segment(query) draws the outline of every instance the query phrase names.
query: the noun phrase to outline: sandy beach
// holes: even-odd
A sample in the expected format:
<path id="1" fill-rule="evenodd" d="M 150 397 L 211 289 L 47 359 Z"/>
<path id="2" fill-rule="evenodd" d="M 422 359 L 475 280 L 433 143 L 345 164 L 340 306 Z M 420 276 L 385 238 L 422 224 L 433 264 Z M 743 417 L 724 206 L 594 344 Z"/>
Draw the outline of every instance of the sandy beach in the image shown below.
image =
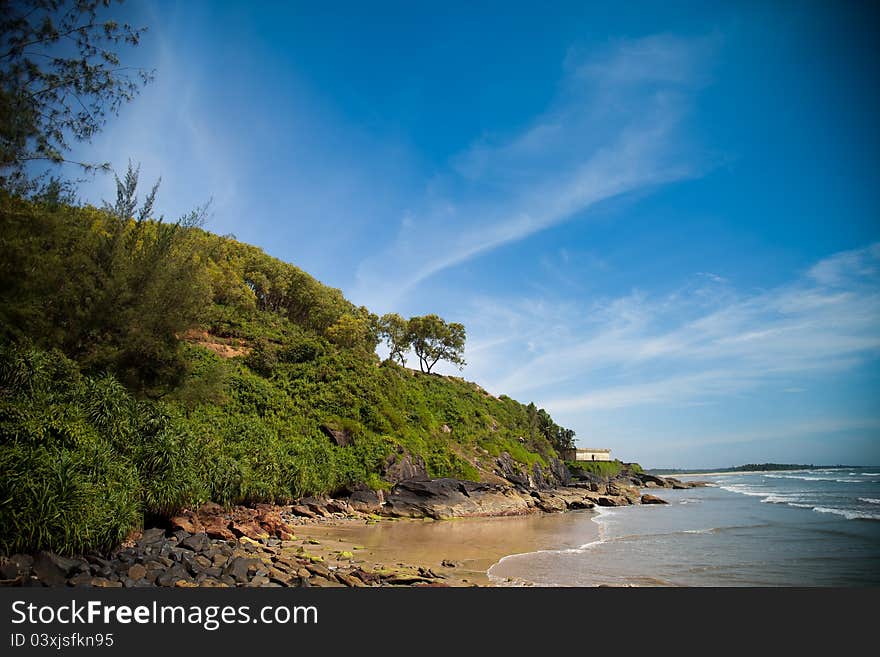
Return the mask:
<path id="1" fill-rule="evenodd" d="M 591 510 L 512 517 L 470 518 L 437 521 L 433 520 L 385 519 L 373 523 L 357 519 L 341 519 L 323 523 L 297 526 L 297 537 L 303 540 L 309 553 L 322 557 L 328 565 L 354 563 L 370 570 L 425 568 L 445 577 L 444 582 L 452 586 L 494 585 L 485 572 L 504 556 L 545 549 L 575 547 L 598 538 L 598 526 L 594 523 L 574 523 L 570 514 L 592 514 Z"/>

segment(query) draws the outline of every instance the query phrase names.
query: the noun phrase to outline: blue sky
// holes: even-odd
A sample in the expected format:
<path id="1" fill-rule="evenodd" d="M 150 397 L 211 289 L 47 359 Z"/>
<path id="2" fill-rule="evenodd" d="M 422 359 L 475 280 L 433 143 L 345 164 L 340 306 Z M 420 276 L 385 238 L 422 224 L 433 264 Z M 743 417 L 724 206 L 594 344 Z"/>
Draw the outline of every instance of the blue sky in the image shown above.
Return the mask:
<path id="1" fill-rule="evenodd" d="M 125 17 L 150 29 L 133 59 L 157 71 L 156 81 L 76 155 L 124 167 L 128 159 L 141 162 L 144 180 L 163 176 L 160 204 L 167 215 L 178 215 L 212 197 L 211 231 L 235 235 L 301 267 L 377 313 L 438 313 L 469 328 L 464 375 L 492 391 L 543 406 L 562 424 L 575 428 L 581 446 L 611 447 L 616 456 L 655 467 L 723 466 L 752 461 L 880 464 L 880 150 L 877 21 L 860 3 L 568 3 L 395 4 L 355 3 L 324 9 L 288 3 L 130 3 Z M 112 181 L 101 176 L 82 188 L 85 201 L 111 197 Z"/>

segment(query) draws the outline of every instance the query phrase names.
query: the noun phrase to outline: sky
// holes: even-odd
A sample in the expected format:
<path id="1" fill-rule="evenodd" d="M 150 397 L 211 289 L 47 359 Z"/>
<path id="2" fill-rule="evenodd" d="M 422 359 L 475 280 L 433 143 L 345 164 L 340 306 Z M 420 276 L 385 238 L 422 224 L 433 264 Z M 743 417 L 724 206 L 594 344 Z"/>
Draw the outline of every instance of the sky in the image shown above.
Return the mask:
<path id="1" fill-rule="evenodd" d="M 163 178 L 158 205 L 171 218 L 211 200 L 209 231 L 233 235 L 305 270 L 375 312 L 409 316 L 434 312 L 468 327 L 463 375 L 486 389 L 546 408 L 558 423 L 574 429 L 580 447 L 610 447 L 615 457 L 653 467 L 718 467 L 753 462 L 880 464 L 880 122 L 878 16 L 866 3 L 781 2 L 483 3 L 337 3 L 131 2 L 114 12 L 149 31 L 125 61 L 156 70 L 156 79 L 91 142 L 77 146 L 74 155 L 123 169 L 129 159 L 141 165 L 143 182 Z M 114 196 L 112 178 L 100 175 L 82 186 L 82 200 L 96 203 Z"/>

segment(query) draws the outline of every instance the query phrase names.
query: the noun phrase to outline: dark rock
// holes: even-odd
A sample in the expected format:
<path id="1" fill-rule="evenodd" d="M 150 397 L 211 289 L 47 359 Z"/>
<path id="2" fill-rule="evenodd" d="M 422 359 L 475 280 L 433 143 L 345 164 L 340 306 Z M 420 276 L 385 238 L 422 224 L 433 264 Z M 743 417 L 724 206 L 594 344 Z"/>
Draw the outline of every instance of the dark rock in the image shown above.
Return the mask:
<path id="1" fill-rule="evenodd" d="M 290 507 L 290 511 L 293 515 L 309 518 L 316 518 L 318 514 L 316 514 L 307 507 L 303 505 L 293 505 Z"/>
<path id="2" fill-rule="evenodd" d="M 193 555 L 192 551 L 186 548 L 180 547 L 175 546 L 175 547 L 170 548 L 169 555 L 172 560 L 176 562 L 182 562 L 185 557 L 189 557 Z"/>
<path id="3" fill-rule="evenodd" d="M 568 504 L 569 508 L 574 510 L 581 509 L 591 509 L 595 507 L 594 503 L 585 499 L 580 500 L 571 500 Z"/>
<path id="4" fill-rule="evenodd" d="M 371 513 L 376 514 L 380 512 L 381 508 L 385 501 L 383 490 L 375 491 L 362 484 L 349 488 L 348 504 L 353 510 L 365 513 Z"/>
<path id="5" fill-rule="evenodd" d="M 347 514 L 351 512 L 351 510 L 347 503 L 341 500 L 329 500 L 327 503 L 325 508 L 332 513 L 338 513 Z"/>
<path id="6" fill-rule="evenodd" d="M 637 476 L 641 481 L 643 487 L 652 487 L 651 484 L 657 487 L 666 488 L 671 488 L 672 484 L 665 479 L 661 477 L 644 473 L 638 473 Z"/>
<path id="7" fill-rule="evenodd" d="M 92 587 L 107 588 L 119 588 L 123 587 L 123 583 L 121 581 L 100 577 L 92 577 L 90 584 Z"/>
<path id="8" fill-rule="evenodd" d="M 15 554 L 0 560 L 0 578 L 7 580 L 14 580 L 20 575 L 29 575 L 34 562 L 33 556 L 24 554 Z"/>
<path id="9" fill-rule="evenodd" d="M 85 573 L 80 573 L 68 579 L 67 584 L 71 586 L 78 587 L 88 587 L 92 585 L 91 583 L 93 578 L 91 574 L 84 572 Z"/>
<path id="10" fill-rule="evenodd" d="M 358 578 L 366 584 L 371 586 L 381 584 L 381 578 L 379 574 L 366 571 L 360 568 L 356 568 L 349 572 L 353 576 Z"/>
<path id="11" fill-rule="evenodd" d="M 181 564 L 186 568 L 187 572 L 195 577 L 205 569 L 195 560 L 199 557 L 191 553 L 182 555 L 181 560 Z"/>
<path id="12" fill-rule="evenodd" d="M 223 570 L 223 576 L 228 576 L 233 578 L 236 582 L 243 583 L 249 581 L 249 576 L 255 574 L 262 564 L 259 559 L 242 557 L 235 557 Z"/>
<path id="13" fill-rule="evenodd" d="M 625 501 L 617 497 L 599 496 L 596 501 L 597 504 L 602 507 L 613 507 L 625 505 Z"/>
<path id="14" fill-rule="evenodd" d="M 442 566 L 450 568 L 455 568 L 459 567 L 460 563 L 450 560 L 446 560 L 444 559 L 441 563 Z"/>
<path id="15" fill-rule="evenodd" d="M 334 574 L 339 581 L 349 587 L 363 587 L 367 585 L 361 580 L 349 574 L 342 572 L 338 572 Z"/>
<path id="16" fill-rule="evenodd" d="M 514 484 L 525 488 L 529 487 L 529 478 L 521 471 L 519 466 L 507 452 L 502 452 L 500 456 L 496 459 L 496 473 L 500 476 Z"/>
<path id="17" fill-rule="evenodd" d="M 93 554 L 88 554 L 84 558 L 90 563 L 96 565 L 100 567 L 112 567 L 112 562 L 97 555 Z"/>
<path id="18" fill-rule="evenodd" d="M 199 554 L 193 558 L 193 562 L 201 569 L 206 569 L 212 567 L 212 560 L 203 555 Z"/>
<path id="19" fill-rule="evenodd" d="M 140 564 L 134 564 L 128 568 L 128 577 L 133 580 L 139 580 L 145 578 L 147 574 L 147 569 L 144 565 Z"/>
<path id="20" fill-rule="evenodd" d="M 145 577 L 146 581 L 151 583 L 155 583 L 158 577 L 165 572 L 166 568 L 160 564 L 152 562 L 149 562 L 144 565 L 147 567 L 147 572 Z"/>
<path id="21" fill-rule="evenodd" d="M 320 563 L 307 563 L 304 567 L 313 575 L 314 575 L 328 579 L 332 579 L 332 574 L 330 570 L 324 565 Z"/>
<path id="22" fill-rule="evenodd" d="M 526 497 L 507 486 L 496 484 L 466 481 L 450 478 L 423 480 L 416 479 L 399 482 L 391 491 L 382 510 L 382 514 L 403 517 L 430 517 L 436 519 L 469 516 L 485 516 L 516 515 L 529 512 L 534 509 L 535 503 L 530 497 Z"/>
<path id="23" fill-rule="evenodd" d="M 546 512 L 557 512 L 565 510 L 567 506 L 566 502 L 562 499 L 549 493 L 536 491 L 533 496 L 539 509 Z"/>
<path id="24" fill-rule="evenodd" d="M 165 531 L 160 528 L 149 528 L 151 529 L 146 529 L 140 539 L 136 542 L 138 546 L 142 548 L 149 546 L 161 545 L 165 540 Z"/>
<path id="25" fill-rule="evenodd" d="M 668 502 L 658 497 L 648 494 L 643 494 L 641 497 L 641 504 L 668 504 Z"/>
<path id="26" fill-rule="evenodd" d="M 422 479 L 427 478 L 427 469 L 424 459 L 420 456 L 415 457 L 405 452 L 394 455 L 387 456 L 383 469 L 382 475 L 385 480 L 392 483 L 396 483 L 412 479 Z"/>
<path id="27" fill-rule="evenodd" d="M 183 565 L 179 564 L 175 564 L 163 573 L 157 578 L 156 583 L 160 586 L 168 587 L 176 585 L 178 581 L 183 581 L 187 582 L 191 581 L 191 577 Z"/>
<path id="28" fill-rule="evenodd" d="M 417 575 L 401 574 L 395 574 L 385 579 L 384 581 L 389 584 L 399 586 L 404 585 L 427 584 L 433 583 L 432 579 L 425 578 Z"/>
<path id="29" fill-rule="evenodd" d="M 183 530 L 179 529 L 173 532 L 172 537 L 179 542 L 181 542 L 190 536 L 191 536 L 191 533 Z"/>
<path id="30" fill-rule="evenodd" d="M 205 550 L 210 547 L 211 543 L 207 533 L 201 532 L 189 536 L 180 541 L 181 547 L 187 548 L 192 550 L 195 552 L 200 552 Z"/>
<path id="31" fill-rule="evenodd" d="M 572 476 L 570 471 L 563 461 L 555 457 L 550 459 L 549 464 L 550 472 L 557 485 L 566 485 L 570 484 L 572 480 Z"/>
<path id="32" fill-rule="evenodd" d="M 322 432 L 334 442 L 337 446 L 346 447 L 353 444 L 354 440 L 351 433 L 344 429 L 336 429 L 327 425 L 321 425 L 320 428 Z"/>
<path id="33" fill-rule="evenodd" d="M 268 573 L 267 575 L 270 581 L 284 586 L 289 586 L 291 579 L 297 579 L 296 576 L 273 567 L 268 569 Z"/>
<path id="34" fill-rule="evenodd" d="M 49 586 L 64 586 L 68 578 L 75 573 L 84 571 L 88 569 L 87 562 L 65 558 L 48 551 L 41 551 L 37 553 L 32 568 L 34 573 L 40 581 Z"/>
<path id="35" fill-rule="evenodd" d="M 541 490 L 546 490 L 550 487 L 539 464 L 534 462 L 532 469 L 532 474 L 531 481 L 532 487 Z"/>

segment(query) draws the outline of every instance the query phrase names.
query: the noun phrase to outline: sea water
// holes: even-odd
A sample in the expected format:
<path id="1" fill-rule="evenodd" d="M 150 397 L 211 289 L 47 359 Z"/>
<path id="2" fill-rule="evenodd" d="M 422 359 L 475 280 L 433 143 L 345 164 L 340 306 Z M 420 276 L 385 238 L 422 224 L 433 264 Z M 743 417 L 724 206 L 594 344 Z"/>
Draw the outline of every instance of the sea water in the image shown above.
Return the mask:
<path id="1" fill-rule="evenodd" d="M 488 574 L 496 583 L 553 586 L 880 586 L 880 467 L 751 473 L 730 473 L 689 477 L 711 483 L 709 487 L 680 490 L 651 490 L 670 504 L 597 509 L 598 514 L 570 513 L 572 523 L 595 522 L 600 532 L 597 539 L 581 546 L 510 555 L 491 567 Z"/>

